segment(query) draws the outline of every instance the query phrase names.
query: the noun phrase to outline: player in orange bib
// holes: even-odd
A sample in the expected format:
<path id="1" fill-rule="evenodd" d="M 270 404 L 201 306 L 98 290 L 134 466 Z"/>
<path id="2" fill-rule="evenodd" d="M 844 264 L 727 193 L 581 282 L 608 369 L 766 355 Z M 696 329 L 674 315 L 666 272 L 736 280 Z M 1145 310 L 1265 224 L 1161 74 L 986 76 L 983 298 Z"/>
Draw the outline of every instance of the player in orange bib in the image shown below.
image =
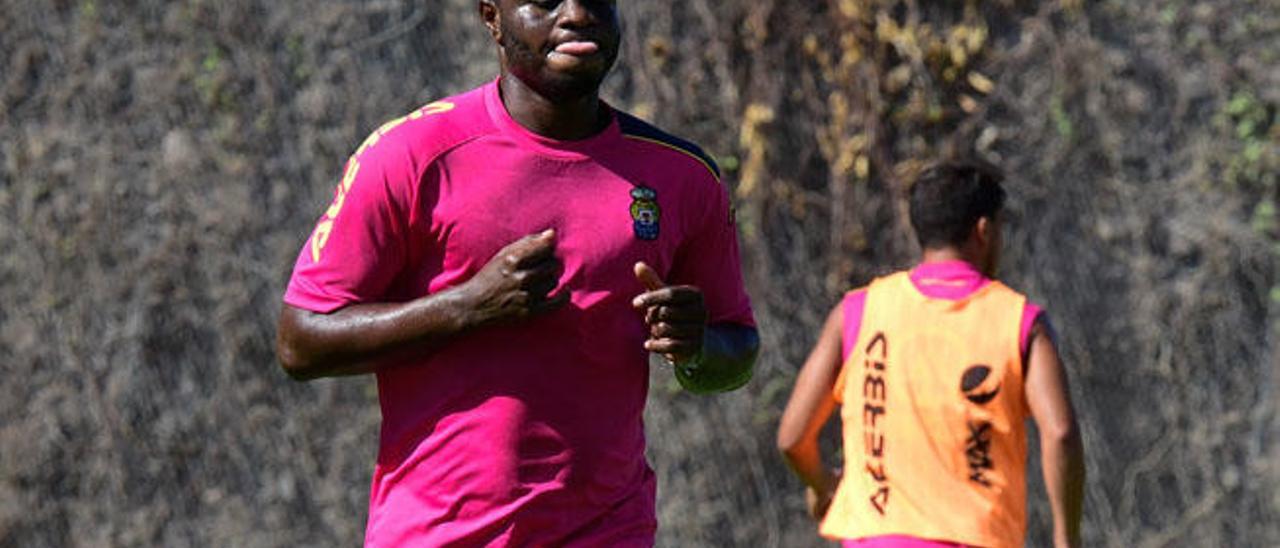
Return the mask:
<path id="1" fill-rule="evenodd" d="M 1034 418 L 1040 436 L 1041 464 L 1053 518 L 1055 547 L 1078 546 L 1084 479 L 1083 448 L 1069 394 L 1066 372 L 1059 360 L 1049 325 L 1039 307 L 993 278 L 1001 248 L 1002 175 L 985 164 L 945 163 L 928 168 L 910 189 L 910 218 L 923 252 L 923 261 L 911 270 L 876 279 L 868 287 L 852 291 L 831 311 L 822 333 L 800 373 L 779 427 L 778 444 L 789 464 L 806 485 L 811 514 L 821 521 L 821 535 L 843 541 L 845 547 L 1022 546 L 1026 529 L 1026 418 Z M 837 407 L 842 410 L 844 461 L 843 474 L 824 465 L 818 446 L 818 433 Z"/>

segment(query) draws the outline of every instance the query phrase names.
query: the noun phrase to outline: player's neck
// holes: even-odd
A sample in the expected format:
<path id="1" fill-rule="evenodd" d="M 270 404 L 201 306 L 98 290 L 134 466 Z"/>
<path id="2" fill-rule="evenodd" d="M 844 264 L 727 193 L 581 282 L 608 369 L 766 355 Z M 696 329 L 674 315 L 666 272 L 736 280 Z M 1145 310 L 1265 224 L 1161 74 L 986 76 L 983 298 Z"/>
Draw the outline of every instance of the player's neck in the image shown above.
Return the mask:
<path id="1" fill-rule="evenodd" d="M 538 135 L 557 140 L 580 140 L 596 135 L 608 122 L 598 95 L 593 93 L 577 99 L 563 102 L 552 101 L 529 87 L 513 75 L 504 74 L 498 83 L 503 103 L 510 117 L 523 127 Z"/>
<path id="2" fill-rule="evenodd" d="M 921 264 L 954 261 L 963 261 L 985 276 L 992 279 L 996 278 L 996 258 L 988 255 L 988 251 L 975 245 L 970 244 L 959 248 L 954 247 L 938 248 L 927 248 L 923 250 Z"/>
<path id="3" fill-rule="evenodd" d="M 979 269 L 981 262 L 978 257 L 972 257 L 970 253 L 966 253 L 960 249 L 952 247 L 944 248 L 925 248 L 922 253 L 921 263 L 932 263 L 954 261 L 963 261 Z"/>

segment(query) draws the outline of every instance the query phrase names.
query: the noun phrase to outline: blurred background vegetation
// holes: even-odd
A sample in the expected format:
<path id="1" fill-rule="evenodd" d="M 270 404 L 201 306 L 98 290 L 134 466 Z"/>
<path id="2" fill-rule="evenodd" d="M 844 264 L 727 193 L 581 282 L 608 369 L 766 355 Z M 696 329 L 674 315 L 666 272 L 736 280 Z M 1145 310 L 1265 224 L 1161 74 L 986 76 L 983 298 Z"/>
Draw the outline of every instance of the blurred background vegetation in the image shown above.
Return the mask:
<path id="1" fill-rule="evenodd" d="M 846 290 L 913 261 L 902 191 L 923 162 L 951 154 L 978 155 L 1006 169 L 1013 201 L 1003 276 L 1050 311 L 1070 373 L 1090 459 L 1084 539 L 1089 546 L 1280 546 L 1280 462 L 1277 379 L 1280 126 L 1280 0 L 1021 1 L 934 0 L 648 0 L 619 2 L 626 27 L 623 56 L 605 91 L 613 103 L 702 144 L 720 160 L 737 201 L 749 285 L 767 347 L 754 382 L 731 396 L 697 397 L 676 391 L 668 371 L 655 370 L 648 416 L 651 462 L 660 473 L 661 546 L 824 546 L 803 511 L 802 492 L 775 454 L 772 434 L 789 388 L 826 312 Z M 369 131 L 421 104 L 481 84 L 496 74 L 494 55 L 469 0 L 41 0 L 0 0 L 0 421 L 0 546 L 350 546 L 361 540 L 379 416 L 370 378 L 293 384 L 277 369 L 273 354 L 274 321 L 292 261 L 332 192 L 346 157 Z M 1029 545 L 1047 545 L 1049 518 L 1034 466 Z"/>

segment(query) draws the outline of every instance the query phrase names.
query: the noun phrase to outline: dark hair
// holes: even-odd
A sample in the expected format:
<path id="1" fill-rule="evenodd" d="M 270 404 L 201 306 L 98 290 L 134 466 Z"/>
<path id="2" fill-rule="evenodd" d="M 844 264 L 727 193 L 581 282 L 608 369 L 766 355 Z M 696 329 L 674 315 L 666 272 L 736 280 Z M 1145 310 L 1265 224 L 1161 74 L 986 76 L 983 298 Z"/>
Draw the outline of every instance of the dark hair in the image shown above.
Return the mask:
<path id="1" fill-rule="evenodd" d="M 1004 205 L 1005 193 L 1001 186 L 1004 177 L 998 168 L 989 164 L 971 161 L 952 161 L 938 163 L 927 167 L 911 186 L 909 200 L 910 220 L 922 248 L 950 247 L 963 245 L 977 221 L 983 216 L 993 220 Z"/>

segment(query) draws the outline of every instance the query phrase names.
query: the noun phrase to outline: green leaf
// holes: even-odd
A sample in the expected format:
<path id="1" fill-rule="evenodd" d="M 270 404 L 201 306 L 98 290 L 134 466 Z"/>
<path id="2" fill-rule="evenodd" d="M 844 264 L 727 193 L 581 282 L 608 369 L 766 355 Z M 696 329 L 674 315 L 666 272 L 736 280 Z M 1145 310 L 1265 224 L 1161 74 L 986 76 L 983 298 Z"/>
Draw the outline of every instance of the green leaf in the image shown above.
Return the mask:
<path id="1" fill-rule="evenodd" d="M 1277 213 L 1275 203 L 1270 200 L 1264 200 L 1257 205 L 1254 211 L 1251 223 L 1255 231 L 1261 233 L 1269 232 L 1276 229 L 1277 225 Z"/>
<path id="2" fill-rule="evenodd" d="M 1251 93 L 1246 91 L 1238 91 L 1232 98 L 1228 104 L 1226 109 L 1227 113 L 1233 116 L 1239 116 L 1243 114 L 1251 108 L 1255 101 Z"/>

